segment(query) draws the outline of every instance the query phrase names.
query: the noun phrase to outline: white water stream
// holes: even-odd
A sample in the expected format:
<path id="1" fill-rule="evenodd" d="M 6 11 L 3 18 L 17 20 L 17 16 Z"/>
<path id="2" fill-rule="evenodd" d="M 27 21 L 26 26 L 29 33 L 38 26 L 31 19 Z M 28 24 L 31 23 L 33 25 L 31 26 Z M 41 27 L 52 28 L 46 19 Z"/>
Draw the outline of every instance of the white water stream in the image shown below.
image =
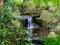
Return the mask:
<path id="1" fill-rule="evenodd" d="M 32 17 L 29 17 L 28 20 L 28 27 L 27 27 L 29 31 L 29 36 L 32 37 L 33 29 L 34 26 L 33 25 Z"/>

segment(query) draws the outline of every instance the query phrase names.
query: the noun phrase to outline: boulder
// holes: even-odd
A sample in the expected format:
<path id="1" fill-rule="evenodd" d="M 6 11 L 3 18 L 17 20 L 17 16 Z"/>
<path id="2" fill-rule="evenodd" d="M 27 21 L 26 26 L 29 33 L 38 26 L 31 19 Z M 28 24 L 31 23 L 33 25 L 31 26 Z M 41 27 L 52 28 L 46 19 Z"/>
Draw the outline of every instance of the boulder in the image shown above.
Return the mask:
<path id="1" fill-rule="evenodd" d="M 57 22 L 59 23 L 55 26 L 54 31 L 55 33 L 59 33 L 60 31 L 60 22 Z"/>
<path id="2" fill-rule="evenodd" d="M 56 38 L 57 36 L 58 35 L 54 32 L 50 32 L 48 36 L 47 34 L 47 37 L 52 38 Z"/>
<path id="3" fill-rule="evenodd" d="M 53 16 L 54 15 L 46 10 L 42 10 L 40 18 L 41 19 L 46 22 L 48 23 L 55 19 Z"/>

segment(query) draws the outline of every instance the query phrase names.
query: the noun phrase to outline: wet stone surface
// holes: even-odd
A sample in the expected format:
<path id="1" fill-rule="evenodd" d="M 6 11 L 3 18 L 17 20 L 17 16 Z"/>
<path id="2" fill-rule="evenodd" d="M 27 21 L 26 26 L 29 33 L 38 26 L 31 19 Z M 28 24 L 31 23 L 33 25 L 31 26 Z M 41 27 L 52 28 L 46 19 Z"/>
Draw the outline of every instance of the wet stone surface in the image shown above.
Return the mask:
<path id="1" fill-rule="evenodd" d="M 36 45 L 44 45 L 42 41 L 38 40 L 32 40 L 32 43 Z"/>

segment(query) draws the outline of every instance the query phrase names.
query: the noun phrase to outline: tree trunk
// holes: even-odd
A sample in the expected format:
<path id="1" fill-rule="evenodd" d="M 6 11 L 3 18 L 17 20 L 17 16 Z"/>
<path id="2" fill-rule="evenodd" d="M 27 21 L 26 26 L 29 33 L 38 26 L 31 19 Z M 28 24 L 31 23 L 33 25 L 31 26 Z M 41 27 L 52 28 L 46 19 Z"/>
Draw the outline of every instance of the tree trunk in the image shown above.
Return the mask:
<path id="1" fill-rule="evenodd" d="M 0 0 L 0 13 L 1 13 L 4 7 L 4 0 Z"/>

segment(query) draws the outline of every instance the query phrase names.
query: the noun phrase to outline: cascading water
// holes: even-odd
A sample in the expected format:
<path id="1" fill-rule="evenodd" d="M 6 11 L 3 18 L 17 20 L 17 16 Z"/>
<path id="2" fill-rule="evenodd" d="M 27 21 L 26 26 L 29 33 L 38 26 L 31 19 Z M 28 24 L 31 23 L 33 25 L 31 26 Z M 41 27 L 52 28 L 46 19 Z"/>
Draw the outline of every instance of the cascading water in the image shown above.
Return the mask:
<path id="1" fill-rule="evenodd" d="M 29 36 L 32 37 L 33 25 L 32 17 L 29 17 L 28 20 L 28 27 L 27 27 L 29 31 Z"/>
<path id="2" fill-rule="evenodd" d="M 19 19 L 23 19 L 23 24 L 24 28 L 29 30 L 28 35 L 31 37 L 33 36 L 31 35 L 35 35 L 33 33 L 33 30 L 38 29 L 39 29 L 39 25 L 35 24 L 34 21 L 36 17 L 30 16 L 32 17 L 28 16 L 23 16 L 25 15 L 21 16 L 20 15 Z M 33 37 L 33 38 L 30 39 L 32 39 L 32 43 L 34 43 L 36 45 L 43 45 L 42 42 L 41 42 L 39 37 L 35 38 L 37 37 Z"/>
<path id="3" fill-rule="evenodd" d="M 24 23 L 23 24 L 23 25 L 25 29 L 28 29 L 28 34 L 31 38 L 33 34 L 34 36 L 33 31 L 33 30 L 38 28 L 40 27 L 36 24 L 34 22 L 35 19 L 34 16 L 21 16 L 21 20 L 22 18 Z"/>

